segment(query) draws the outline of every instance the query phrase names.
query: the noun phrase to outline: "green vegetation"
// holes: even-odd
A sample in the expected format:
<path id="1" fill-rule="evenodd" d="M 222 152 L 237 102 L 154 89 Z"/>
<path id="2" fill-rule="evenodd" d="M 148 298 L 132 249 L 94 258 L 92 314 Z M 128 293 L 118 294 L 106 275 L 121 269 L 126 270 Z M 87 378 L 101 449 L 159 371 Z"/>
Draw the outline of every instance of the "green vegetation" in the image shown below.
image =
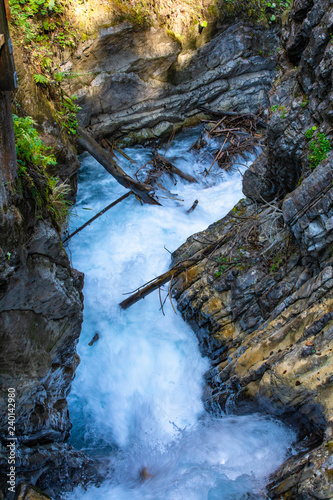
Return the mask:
<path id="1" fill-rule="evenodd" d="M 280 118 L 281 117 L 283 120 L 286 116 L 286 107 L 284 106 L 279 105 L 275 105 L 271 107 L 271 111 L 273 112 L 277 111 L 277 110 L 281 112 Z"/>
<path id="2" fill-rule="evenodd" d="M 273 273 L 280 269 L 280 268 L 282 265 L 284 260 L 283 259 L 283 258 L 278 255 L 273 259 L 272 264 L 270 268 L 270 272 Z"/>
<path id="3" fill-rule="evenodd" d="M 309 103 L 309 99 L 308 98 L 304 96 L 301 105 L 303 108 L 307 107 Z"/>
<path id="4" fill-rule="evenodd" d="M 273 23 L 279 21 L 285 12 L 289 10 L 292 4 L 292 0 L 277 0 L 273 1 L 263 0 L 249 0 L 247 3 L 242 0 L 224 0 L 224 8 L 229 14 L 233 15 L 242 13 L 249 18 L 251 18 L 268 21 L 269 23 Z"/>
<path id="5" fill-rule="evenodd" d="M 186 16 L 186 22 L 188 20 L 192 23 L 192 27 L 197 24 L 202 28 L 207 27 L 208 23 L 218 18 L 241 16 L 246 19 L 263 21 L 266 23 L 274 23 L 280 21 L 285 12 L 291 7 L 292 0 L 277 0 L 273 1 L 263 0 L 249 0 L 245 2 L 241 0 L 174 0 L 172 7 L 156 0 L 132 0 L 131 2 L 124 0 L 112 0 L 111 3 L 115 11 L 117 17 L 116 21 L 128 21 L 134 26 L 140 29 L 145 28 L 157 23 L 173 31 L 173 24 L 172 13 L 177 18 L 179 12 L 184 12 Z"/>
<path id="6" fill-rule="evenodd" d="M 36 165 L 44 169 L 49 165 L 55 165 L 56 163 L 55 156 L 47 154 L 49 148 L 46 147 L 40 138 L 38 133 L 34 126 L 34 120 L 30 117 L 20 118 L 14 114 L 13 117 L 17 156 L 19 168 L 19 174 L 26 171 L 28 164 Z"/>
<path id="7" fill-rule="evenodd" d="M 53 104 L 54 115 L 60 126 L 70 134 L 75 134 L 77 126 L 76 114 L 79 109 L 74 103 L 75 97 L 66 96 L 60 85 L 61 81 L 69 75 L 59 71 L 59 67 L 53 64 L 52 59 L 55 53 L 74 49 L 76 45 L 77 33 L 67 18 L 70 0 L 9 0 L 12 14 L 12 23 L 15 34 L 15 39 L 22 45 L 26 60 L 32 69 L 35 83 Z"/>
<path id="8" fill-rule="evenodd" d="M 219 269 L 220 270 L 216 272 L 215 275 L 217 277 L 221 276 L 222 272 L 226 270 L 228 263 L 229 265 L 229 260 L 227 257 L 221 258 L 223 257 L 219 257 L 218 259 L 217 257 L 217 262 L 219 263 L 223 262 L 224 263 L 220 265 Z"/>
<path id="9" fill-rule="evenodd" d="M 118 21 L 128 21 L 134 26 L 138 28 L 146 28 L 150 27 L 153 23 L 154 14 L 158 14 L 157 7 L 154 1 L 148 0 L 143 0 L 131 2 L 126 1 L 122 0 L 113 0 L 114 5 L 116 9 L 118 16 Z"/>
<path id="10" fill-rule="evenodd" d="M 235 268 L 240 271 L 247 269 L 252 266 L 248 259 L 249 255 L 243 247 L 239 247 L 236 251 L 236 256 L 232 257 L 231 256 L 227 257 L 218 257 L 216 260 L 217 263 L 219 263 L 219 270 L 215 274 L 216 278 L 220 276 L 228 269 Z"/>
<path id="11" fill-rule="evenodd" d="M 309 145 L 309 148 L 311 152 L 309 156 L 310 165 L 309 166 L 313 169 L 317 167 L 323 160 L 327 158 L 328 154 L 332 149 L 332 147 L 329 140 L 324 133 L 319 133 L 321 132 L 316 133 L 317 128 L 318 127 L 314 126 L 305 132 L 305 136 L 308 140 L 312 139 Z M 315 132 L 316 136 L 314 137 Z"/>
<path id="12" fill-rule="evenodd" d="M 312 138 L 314 134 L 317 129 L 317 128 L 318 127 L 314 126 L 310 129 L 309 129 L 305 132 L 305 136 L 308 140 Z"/>
<path id="13" fill-rule="evenodd" d="M 62 0 L 9 0 L 12 16 L 12 23 L 20 29 L 23 35 L 23 40 L 25 44 L 30 43 L 31 54 L 32 58 L 36 56 L 36 52 L 42 51 L 50 49 L 49 41 L 62 47 L 75 47 L 75 34 L 69 22 L 65 17 L 66 10 L 69 6 L 70 1 Z"/>
<path id="14" fill-rule="evenodd" d="M 30 117 L 21 118 L 16 115 L 13 115 L 15 137 L 18 166 L 18 188 L 20 193 L 24 194 L 24 198 L 33 199 L 35 203 L 35 211 L 39 217 L 46 210 L 51 216 L 59 229 L 66 220 L 70 203 L 64 198 L 70 191 L 69 185 L 60 182 L 56 177 L 50 176 L 47 171 L 48 167 L 56 164 L 55 156 L 49 153 L 50 148 L 46 147 L 39 136 L 38 132 L 34 126 L 34 120 Z"/>

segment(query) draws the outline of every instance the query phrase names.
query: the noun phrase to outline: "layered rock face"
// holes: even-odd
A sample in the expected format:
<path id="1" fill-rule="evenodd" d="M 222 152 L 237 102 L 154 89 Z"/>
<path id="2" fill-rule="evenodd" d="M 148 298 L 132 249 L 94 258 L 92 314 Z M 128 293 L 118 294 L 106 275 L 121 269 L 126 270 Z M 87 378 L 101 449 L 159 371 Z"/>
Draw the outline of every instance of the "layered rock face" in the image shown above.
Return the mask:
<path id="1" fill-rule="evenodd" d="M 70 267 L 69 259 L 61 244 L 60 235 L 48 217 L 36 218 L 35 200 L 21 197 L 17 180 L 17 166 L 9 95 L 0 92 L 1 137 L 0 158 L 1 167 L 0 218 L 0 361 L 1 368 L 0 383 L 1 390 L 0 407 L 0 461 L 1 465 L 0 488 L 5 494 L 5 498 L 11 498 L 8 488 L 9 459 L 8 438 L 15 436 L 15 462 L 16 484 L 26 479 L 43 488 L 59 487 L 65 483 L 71 486 L 74 475 L 79 482 L 92 461 L 62 442 L 68 437 L 71 426 L 66 399 L 79 360 L 76 351 L 76 344 L 80 333 L 82 320 L 83 298 L 81 291 L 83 286 L 83 275 Z M 9 402 L 8 397 L 14 393 L 16 397 Z"/>
<path id="2" fill-rule="evenodd" d="M 331 27 L 333 20 L 333 8 L 329 0 L 295 1 L 284 36 L 285 50 L 280 58 L 281 70 L 270 94 L 270 103 L 273 109 L 268 128 L 266 149 L 244 176 L 243 191 L 248 198 L 241 201 L 227 216 L 190 239 L 172 255 L 174 262 L 189 258 L 209 243 L 217 242 L 215 248 L 207 258 L 196 263 L 177 279 L 172 289 L 180 310 L 197 332 L 202 351 L 212 358 L 212 369 L 205 375 L 210 391 L 207 405 L 247 412 L 254 404 L 296 426 L 303 447 L 274 476 L 269 487 L 269 498 L 322 499 L 332 498 L 333 458 L 333 395 L 332 384 L 333 348 L 333 154 L 329 152 L 316 168 L 311 164 L 309 141 L 304 133 L 315 126 L 312 140 L 316 141 L 318 131 L 326 138 L 331 138 L 331 88 L 332 54 Z"/>
<path id="3" fill-rule="evenodd" d="M 239 24 L 230 27 L 197 50 L 181 51 L 181 45 L 161 28 L 152 28 L 145 32 L 136 32 L 131 25 L 125 23 L 116 26 L 100 29 L 96 39 L 89 39 L 79 49 L 74 60 L 64 61 L 62 69 L 71 71 L 79 76 L 69 82 L 68 92 L 77 94 L 81 108 L 80 117 L 83 126 L 89 127 L 95 137 L 100 138 L 111 135 L 115 138 L 130 134 L 134 138 L 142 139 L 171 133 L 174 126 L 181 123 L 200 112 L 200 106 L 237 110 L 241 112 L 254 111 L 267 104 L 266 95 L 275 72 L 276 62 L 274 57 L 277 45 L 277 38 L 273 31 Z"/>

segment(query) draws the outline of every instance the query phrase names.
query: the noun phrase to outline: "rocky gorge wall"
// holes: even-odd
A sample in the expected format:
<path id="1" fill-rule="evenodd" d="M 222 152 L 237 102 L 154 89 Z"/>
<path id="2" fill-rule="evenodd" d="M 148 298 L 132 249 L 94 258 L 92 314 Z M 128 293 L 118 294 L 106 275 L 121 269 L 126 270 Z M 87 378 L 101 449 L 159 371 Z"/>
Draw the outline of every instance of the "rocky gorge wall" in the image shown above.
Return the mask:
<path id="1" fill-rule="evenodd" d="M 83 303 L 83 275 L 71 267 L 66 253 L 62 247 L 59 230 L 45 213 L 37 215 L 34 199 L 24 199 L 17 186 L 16 162 L 1 157 L 1 228 L 0 237 L 1 255 L 0 284 L 1 400 L 0 497 L 10 498 L 6 492 L 8 460 L 7 388 L 14 387 L 16 391 L 16 415 L 15 436 L 17 440 L 16 468 L 17 494 L 24 498 L 34 498 L 35 492 L 25 484 L 30 483 L 57 498 L 61 489 L 70 489 L 76 484 L 97 479 L 96 463 L 65 443 L 71 428 L 66 399 L 78 362 L 76 347 L 81 328 Z M 194 116 L 204 104 L 243 111 L 255 111 L 267 102 L 266 94 L 276 70 L 273 54 L 277 41 L 275 33 L 268 30 L 239 24 L 226 29 L 197 51 L 182 53 L 179 44 L 162 30 L 155 28 L 139 33 L 126 23 L 114 27 L 102 28 L 96 38 L 85 40 L 73 56 L 61 57 L 58 62 L 86 76 L 71 80 L 67 90 L 77 92 L 80 98 L 82 124 L 87 125 L 96 138 L 110 135 L 114 138 L 133 131 L 132 141 L 137 137 L 155 137 L 172 130 L 174 125 Z M 16 57 L 20 86 L 15 95 L 15 108 L 35 118 L 45 143 L 52 147 L 59 160 L 54 174 L 68 180 L 75 191 L 78 162 L 72 145 L 64 137 L 41 88 L 31 88 L 32 72 L 16 46 Z M 3 124 L 9 122 L 10 110 L 8 103 L 0 110 L 4 117 Z M 13 129 L 2 126 L 7 141 Z M 14 159 L 13 141 L 11 136 L 11 154 Z"/>
<path id="2" fill-rule="evenodd" d="M 267 105 L 267 93 L 276 70 L 275 56 L 277 44 L 277 37 L 275 31 L 240 23 L 227 27 L 198 49 L 185 49 L 162 28 L 153 27 L 144 32 L 138 32 L 128 23 L 99 29 L 97 37 L 89 39 L 80 45 L 75 57 L 64 61 L 61 67 L 63 71 L 69 71 L 80 76 L 67 82 L 68 93 L 77 95 L 81 109 L 79 116 L 82 126 L 87 127 L 96 139 L 110 136 L 114 139 L 127 136 L 127 141 L 137 141 L 171 134 L 172 130 L 200 113 L 200 106 L 235 110 L 241 112 L 254 112 Z"/>
<path id="3" fill-rule="evenodd" d="M 37 483 L 52 490 L 52 486 L 67 483 L 71 486 L 74 472 L 78 481 L 92 462 L 80 453 L 63 443 L 68 437 L 71 426 L 66 399 L 79 359 L 76 353 L 76 345 L 81 329 L 83 302 L 82 289 L 84 275 L 71 268 L 66 252 L 62 247 L 59 233 L 49 217 L 37 216 L 34 199 L 22 198 L 17 180 L 18 176 L 9 92 L 0 92 L 0 114 L 1 118 L 0 153 L 1 174 L 0 215 L 0 384 L 1 397 L 0 402 L 0 498 L 15 498 L 8 490 L 9 457 L 8 440 L 11 436 L 8 427 L 8 388 L 15 390 L 14 412 L 11 419 L 15 439 L 16 494 L 19 490 L 18 483 L 22 481 Z"/>
<path id="4" fill-rule="evenodd" d="M 271 110 L 265 150 L 244 176 L 243 191 L 246 196 L 227 216 L 204 231 L 193 236 L 173 254 L 173 263 L 189 258 L 209 243 L 217 242 L 209 257 L 196 262 L 176 280 L 173 292 L 183 316 L 192 324 L 197 333 L 202 351 L 212 359 L 212 367 L 206 375 L 208 388 L 207 405 L 213 409 L 216 404 L 224 410 L 243 411 L 260 407 L 297 427 L 301 443 L 296 452 L 271 479 L 268 496 L 273 499 L 328 499 L 333 497 L 333 393 L 332 388 L 333 340 L 333 154 L 328 150 L 325 159 L 315 168 L 311 154 L 320 152 L 318 137 L 332 140 L 332 48 L 331 33 L 333 18 L 333 6 L 329 0 L 296 0 L 283 35 L 283 47 L 279 59 L 280 70 L 269 96 Z M 311 149 L 309 130 L 315 147 Z"/>

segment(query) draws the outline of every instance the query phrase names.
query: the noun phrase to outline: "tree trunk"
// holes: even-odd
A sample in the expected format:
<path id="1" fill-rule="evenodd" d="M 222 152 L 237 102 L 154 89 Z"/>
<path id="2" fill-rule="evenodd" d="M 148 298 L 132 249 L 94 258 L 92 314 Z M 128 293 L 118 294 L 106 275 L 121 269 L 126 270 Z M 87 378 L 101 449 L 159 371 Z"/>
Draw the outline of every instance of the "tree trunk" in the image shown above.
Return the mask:
<path id="1" fill-rule="evenodd" d="M 90 134 L 85 131 L 81 128 L 78 128 L 78 142 L 84 150 L 88 151 L 119 183 L 120 184 L 134 192 L 144 203 L 159 205 L 161 204 L 149 194 L 152 188 L 140 182 L 135 180 L 129 176 L 122 170 L 108 153 L 92 138 Z"/>

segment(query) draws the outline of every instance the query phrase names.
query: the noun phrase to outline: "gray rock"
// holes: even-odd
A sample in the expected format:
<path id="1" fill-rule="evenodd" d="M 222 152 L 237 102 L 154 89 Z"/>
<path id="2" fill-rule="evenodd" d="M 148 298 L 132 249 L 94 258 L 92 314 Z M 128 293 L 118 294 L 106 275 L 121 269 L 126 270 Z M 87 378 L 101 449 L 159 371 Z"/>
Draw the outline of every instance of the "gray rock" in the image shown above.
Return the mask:
<path id="1" fill-rule="evenodd" d="M 196 51 L 181 52 L 180 44 L 169 37 L 163 29 L 153 28 L 149 31 L 137 33 L 126 23 L 116 28 L 101 29 L 98 38 L 77 55 L 77 59 L 72 61 L 71 70 L 82 75 L 78 80 L 71 79 L 68 91 L 79 96 L 81 125 L 90 127 L 92 133 L 98 138 L 111 135 L 115 138 L 135 132 L 145 138 L 153 128 L 152 136 L 168 133 L 171 127 L 200 112 L 199 107 L 209 104 L 213 109 L 231 109 L 241 112 L 253 112 L 266 105 L 266 95 L 275 72 L 275 58 L 270 56 L 275 52 L 277 39 L 274 33 L 257 27 L 249 27 L 239 24 L 230 27 Z"/>
<path id="2" fill-rule="evenodd" d="M 301 184 L 298 188 L 288 195 L 284 201 L 283 206 L 283 213 L 284 219 L 290 228 L 298 244 L 303 251 L 317 255 L 330 245 L 333 241 L 333 188 L 332 184 L 333 180 L 333 155 L 331 154 L 328 160 L 319 165 Z"/>

